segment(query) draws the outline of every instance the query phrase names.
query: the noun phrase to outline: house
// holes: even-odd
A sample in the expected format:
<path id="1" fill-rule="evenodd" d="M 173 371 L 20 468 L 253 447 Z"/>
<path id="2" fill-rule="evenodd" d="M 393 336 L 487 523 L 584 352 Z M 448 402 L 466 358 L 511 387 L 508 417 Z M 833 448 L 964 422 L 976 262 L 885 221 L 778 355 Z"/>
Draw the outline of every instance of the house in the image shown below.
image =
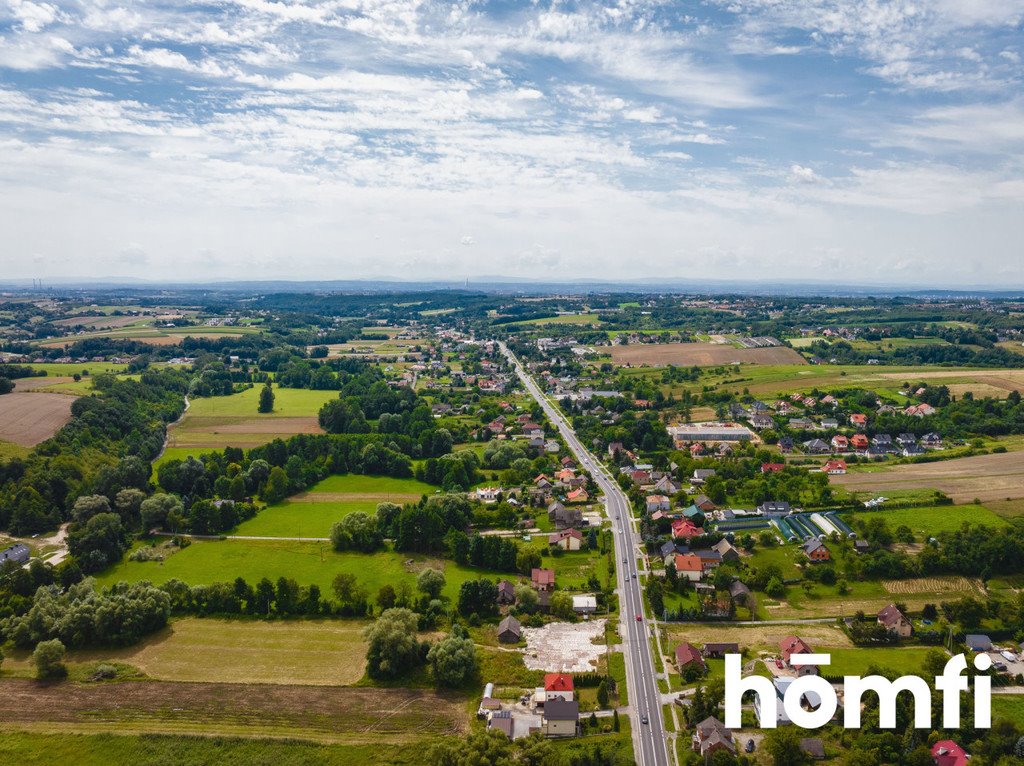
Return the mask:
<path id="1" fill-rule="evenodd" d="M 719 554 L 723 562 L 737 561 L 740 557 L 739 553 L 729 540 L 724 538 L 713 545 L 711 549 Z"/>
<path id="2" fill-rule="evenodd" d="M 822 429 L 829 430 L 833 430 L 838 428 L 839 424 L 837 418 L 823 418 L 821 421 L 821 425 Z"/>
<path id="3" fill-rule="evenodd" d="M 499 605 L 510 605 L 514 604 L 516 600 L 514 584 L 510 581 L 506 580 L 501 580 L 497 585 L 498 592 L 496 600 Z"/>
<path id="4" fill-rule="evenodd" d="M 548 507 L 548 518 L 554 525 L 556 529 L 560 529 L 573 528 L 582 525 L 582 511 L 577 508 L 568 508 L 558 501 L 554 501 Z"/>
<path id="5" fill-rule="evenodd" d="M 521 623 L 512 615 L 508 615 L 499 623 L 497 633 L 498 640 L 503 643 L 518 643 L 522 637 Z"/>
<path id="6" fill-rule="evenodd" d="M 942 438 L 938 433 L 930 432 L 922 436 L 920 441 L 923 447 L 932 449 L 941 447 L 943 442 Z"/>
<path id="7" fill-rule="evenodd" d="M 531 574 L 531 583 L 538 591 L 548 591 L 553 590 L 555 581 L 555 574 L 553 570 L 545 568 L 533 568 Z"/>
<path id="8" fill-rule="evenodd" d="M 850 423 L 855 426 L 860 427 L 866 426 L 867 422 L 867 415 L 863 414 L 855 413 L 849 416 Z"/>
<path id="9" fill-rule="evenodd" d="M 695 469 L 692 478 L 692 483 L 696 485 L 703 485 L 706 481 L 709 478 L 716 475 L 716 469 Z"/>
<path id="10" fill-rule="evenodd" d="M 679 550 L 674 541 L 670 540 L 661 544 L 659 552 L 661 558 L 666 561 L 666 565 L 670 561 L 674 560 L 674 557 L 677 552 L 685 552 Z"/>
<path id="11" fill-rule="evenodd" d="M 870 545 L 867 540 L 858 539 L 853 542 L 854 551 L 859 554 L 867 553 L 870 549 Z"/>
<path id="12" fill-rule="evenodd" d="M 831 452 L 831 448 L 829 444 L 820 439 L 814 439 L 803 442 L 803 449 L 808 454 L 826 454 Z"/>
<path id="13" fill-rule="evenodd" d="M 649 471 L 636 468 L 629 473 L 631 479 L 633 483 L 642 486 L 652 483 L 652 478 Z"/>
<path id="14" fill-rule="evenodd" d="M 738 643 L 720 642 L 715 643 L 704 643 L 703 652 L 704 657 L 713 658 L 722 658 L 726 654 L 732 654 L 739 653 L 739 647 Z"/>
<path id="15" fill-rule="evenodd" d="M 696 526 L 693 522 L 687 519 L 675 520 L 672 525 L 672 534 L 673 538 L 680 538 L 688 540 L 704 534 L 704 530 L 700 527 Z"/>
<path id="16" fill-rule="evenodd" d="M 624 451 L 624 446 L 622 442 L 612 442 L 608 444 L 607 451 L 609 458 L 615 459 L 619 453 Z"/>
<path id="17" fill-rule="evenodd" d="M 877 617 L 877 623 L 886 628 L 889 632 L 904 638 L 910 637 L 912 630 L 912 624 L 908 618 L 897 608 L 895 604 L 891 604 L 878 612 Z"/>
<path id="18" fill-rule="evenodd" d="M 850 438 L 850 444 L 853 449 L 859 452 L 861 452 L 867 449 L 869 445 L 868 437 L 864 434 L 857 433 Z"/>
<path id="19" fill-rule="evenodd" d="M 871 443 L 875 446 L 888 450 L 893 447 L 893 441 L 891 435 L 887 433 L 880 433 L 871 438 Z"/>
<path id="20" fill-rule="evenodd" d="M 589 495 L 584 488 L 581 487 L 568 493 L 567 500 L 571 503 L 583 503 L 589 501 Z"/>
<path id="21" fill-rule="evenodd" d="M 501 487 L 484 487 L 476 489 L 476 496 L 478 501 L 487 504 L 496 503 L 501 493 Z"/>
<path id="22" fill-rule="evenodd" d="M 573 611 L 577 614 L 582 614 L 587 615 L 595 613 L 597 609 L 596 595 L 572 595 L 572 605 Z"/>
<path id="23" fill-rule="evenodd" d="M 992 647 L 992 643 L 988 635 L 980 634 L 967 634 L 964 641 L 969 650 L 976 652 L 985 652 L 990 651 Z"/>
<path id="24" fill-rule="evenodd" d="M 776 715 L 775 726 L 793 723 L 785 709 L 784 701 L 786 692 L 795 679 L 787 676 L 778 676 L 773 679 L 776 701 Z M 823 701 L 820 695 L 815 690 L 808 690 L 803 693 L 800 698 L 801 707 L 808 707 L 812 709 L 819 707 Z M 761 727 L 768 727 L 772 725 L 767 717 L 768 709 L 762 710 L 762 702 L 760 694 L 756 694 L 754 700 L 754 713 L 760 723 Z"/>
<path id="25" fill-rule="evenodd" d="M 689 668 L 694 668 L 703 673 L 707 671 L 707 666 L 699 650 L 691 644 L 687 642 L 683 642 L 675 647 L 674 654 L 676 667 L 678 672 L 682 673 Z"/>
<path id="26" fill-rule="evenodd" d="M 778 473 L 784 470 L 785 466 L 785 463 L 780 463 L 768 462 L 762 464 L 760 469 L 762 474 L 774 473 Z"/>
<path id="27" fill-rule="evenodd" d="M 704 566 L 700 557 L 691 553 L 682 554 L 676 553 L 674 559 L 674 566 L 678 576 L 685 577 L 692 582 L 699 582 L 703 576 Z"/>
<path id="28" fill-rule="evenodd" d="M 830 552 L 823 542 L 815 538 L 807 541 L 801 546 L 805 554 L 811 562 L 815 563 L 829 561 L 830 559 Z"/>
<path id="29" fill-rule="evenodd" d="M 574 681 L 572 675 L 563 673 L 548 673 L 544 675 L 543 683 L 544 701 L 546 702 L 557 699 L 564 701 L 570 701 L 574 700 Z"/>
<path id="30" fill-rule="evenodd" d="M 783 453 L 791 453 L 794 447 L 794 442 L 792 438 L 787 436 L 779 437 L 777 444 L 778 449 Z"/>
<path id="31" fill-rule="evenodd" d="M 902 456 L 907 457 L 916 457 L 925 454 L 925 449 L 919 445 L 915 444 L 911 444 L 903 447 L 901 451 Z"/>
<path id="32" fill-rule="evenodd" d="M 817 760 L 825 758 L 825 752 L 824 745 L 821 739 L 817 738 L 801 738 L 799 744 L 801 750 L 810 758 Z"/>
<path id="33" fill-rule="evenodd" d="M 791 665 L 791 658 L 793 654 L 808 654 L 813 652 L 810 646 L 800 638 L 796 636 L 787 636 L 782 639 L 779 644 L 783 660 L 787 665 Z"/>
<path id="34" fill-rule="evenodd" d="M 546 475 L 542 474 L 534 478 L 534 485 L 538 488 L 545 489 L 549 489 L 554 485 Z"/>
<path id="35" fill-rule="evenodd" d="M 541 731 L 546 737 L 575 737 L 577 732 L 579 717 L 579 703 L 575 701 L 567 701 L 559 699 L 554 699 L 544 705 L 544 711 L 542 716 Z"/>
<path id="36" fill-rule="evenodd" d="M 767 415 L 753 415 L 750 419 L 751 426 L 757 430 L 774 429 L 776 425 L 775 420 L 771 417 Z"/>
<path id="37" fill-rule="evenodd" d="M 756 507 L 758 512 L 765 516 L 776 517 L 788 515 L 791 511 L 790 503 L 783 501 L 767 501 Z"/>
<path id="38" fill-rule="evenodd" d="M 691 744 L 691 749 L 699 753 L 708 763 L 713 753 L 722 749 L 731 755 L 735 755 L 736 749 L 732 733 L 721 721 L 714 717 L 709 717 L 697 724 L 694 729 Z"/>
<path id="39" fill-rule="evenodd" d="M 30 549 L 25 545 L 21 543 L 17 543 L 1 551 L 0 552 L 0 565 L 10 562 L 21 565 L 28 562 L 30 558 Z"/>
<path id="40" fill-rule="evenodd" d="M 691 505 L 683 510 L 683 518 L 692 522 L 698 526 L 704 526 L 705 517 L 703 511 L 695 505 Z"/>
<path id="41" fill-rule="evenodd" d="M 666 474 L 657 481 L 654 486 L 655 491 L 664 495 L 671 496 L 681 491 L 682 486 L 668 474 Z"/>
<path id="42" fill-rule="evenodd" d="M 729 587 L 730 596 L 735 603 L 742 604 L 746 604 L 751 595 L 750 589 L 743 583 L 739 580 L 734 580 Z"/>
<path id="43" fill-rule="evenodd" d="M 831 475 L 843 475 L 847 473 L 847 465 L 845 460 L 840 459 L 828 460 L 823 466 L 821 470 L 825 473 Z"/>
<path id="44" fill-rule="evenodd" d="M 671 509 L 671 504 L 670 500 L 667 496 L 655 494 L 646 496 L 646 506 L 648 514 L 657 511 L 667 511 Z"/>
<path id="45" fill-rule="evenodd" d="M 487 728 L 500 731 L 512 740 L 515 727 L 512 711 L 506 710 L 495 710 L 488 717 Z"/>
<path id="46" fill-rule="evenodd" d="M 563 550 L 570 551 L 577 551 L 581 549 L 583 541 L 583 535 L 577 529 L 569 528 L 550 534 L 548 538 L 548 542 L 549 546 L 555 546 Z"/>
<path id="47" fill-rule="evenodd" d="M 846 452 L 849 448 L 849 439 L 845 435 L 837 434 L 830 440 L 834 451 L 839 452 Z"/>
<path id="48" fill-rule="evenodd" d="M 788 424 L 790 429 L 795 430 L 810 430 L 815 428 L 815 424 L 810 418 L 803 417 L 789 419 Z"/>
<path id="49" fill-rule="evenodd" d="M 937 410 L 932 406 L 926 403 L 920 403 L 922 404 L 908 406 L 903 412 L 907 415 L 914 416 L 922 418 L 926 416 L 934 415 Z"/>
<path id="50" fill-rule="evenodd" d="M 952 740 L 940 740 L 933 745 L 930 752 L 935 766 L 967 766 L 969 762 L 970 757 L 962 747 Z"/>
<path id="51" fill-rule="evenodd" d="M 896 442 L 902 447 L 904 447 L 917 444 L 917 439 L 915 435 L 911 433 L 904 432 L 897 435 Z"/>
<path id="52" fill-rule="evenodd" d="M 692 503 L 703 512 L 716 510 L 717 507 L 706 494 L 698 494 Z"/>

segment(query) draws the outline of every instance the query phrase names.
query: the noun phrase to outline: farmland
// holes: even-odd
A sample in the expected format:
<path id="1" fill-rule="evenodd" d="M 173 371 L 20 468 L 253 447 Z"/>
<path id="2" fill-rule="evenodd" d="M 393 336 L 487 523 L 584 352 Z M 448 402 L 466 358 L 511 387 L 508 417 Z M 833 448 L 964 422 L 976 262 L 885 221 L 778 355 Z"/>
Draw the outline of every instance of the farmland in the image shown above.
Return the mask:
<path id="1" fill-rule="evenodd" d="M 807 364 L 798 353 L 785 347 L 745 349 L 724 344 L 702 343 L 668 343 L 663 344 L 625 345 L 613 346 L 611 353 L 613 362 L 617 365 L 638 365 L 662 366 L 670 364 L 678 366 L 713 366 L 730 364 L 799 365 Z"/>
<path id="2" fill-rule="evenodd" d="M 985 507 L 973 505 L 940 506 L 887 509 L 855 513 L 852 519 L 866 520 L 876 517 L 883 518 L 891 530 L 903 525 L 907 525 L 920 541 L 941 532 L 954 531 L 965 523 L 980 524 L 995 528 L 1006 526 L 1006 521 Z M 844 517 L 848 523 L 852 523 L 851 517 Z"/>
<path id="3" fill-rule="evenodd" d="M 850 491 L 885 493 L 895 490 L 923 488 L 939 490 L 960 503 L 977 498 L 982 501 L 1003 500 L 1024 497 L 1024 452 L 1010 451 L 1005 453 L 971 456 L 940 462 L 900 465 L 882 470 L 862 473 L 856 472 L 831 477 L 831 482 Z"/>
<path id="4" fill-rule="evenodd" d="M 33 447 L 54 435 L 71 417 L 71 406 L 75 397 L 57 394 L 16 392 L 0 396 L 0 440 L 24 447 Z"/>

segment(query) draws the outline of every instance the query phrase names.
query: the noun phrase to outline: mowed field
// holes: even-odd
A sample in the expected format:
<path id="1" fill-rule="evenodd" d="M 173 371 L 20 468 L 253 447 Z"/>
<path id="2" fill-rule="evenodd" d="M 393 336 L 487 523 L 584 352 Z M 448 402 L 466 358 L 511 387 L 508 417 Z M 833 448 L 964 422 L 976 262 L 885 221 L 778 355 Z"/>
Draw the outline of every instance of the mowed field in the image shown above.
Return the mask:
<path id="1" fill-rule="evenodd" d="M 662 366 L 670 364 L 677 366 L 713 366 L 736 363 L 770 365 L 806 365 L 806 361 L 793 349 L 783 347 L 747 349 L 712 343 L 668 343 L 664 344 L 622 345 L 612 347 L 611 354 L 613 363 L 620 365 L 641 365 Z"/>
<path id="2" fill-rule="evenodd" d="M 333 524 L 350 513 L 360 511 L 373 514 L 380 502 L 404 503 L 417 501 L 425 494 L 433 494 L 437 488 L 413 479 L 400 479 L 349 474 L 329 477 L 315 485 L 308 491 L 266 508 L 251 519 L 241 524 L 232 534 L 252 536 L 295 537 L 328 537 Z"/>
<path id="3" fill-rule="evenodd" d="M 129 647 L 69 651 L 67 661 L 72 664 L 124 663 L 139 669 L 151 679 L 169 681 L 278 684 L 351 685 L 362 679 L 365 668 L 366 644 L 362 635 L 366 620 L 283 620 L 274 622 L 190 617 L 172 621 L 168 627 Z M 28 651 L 13 653 L 4 664 L 8 671 L 32 673 Z"/>
<path id="4" fill-rule="evenodd" d="M 1010 451 L 1002 454 L 979 455 L 929 463 L 897 465 L 889 469 L 869 472 L 851 472 L 844 475 L 831 477 L 831 482 L 850 491 L 879 493 L 884 494 L 891 491 L 923 488 L 940 490 L 959 503 L 976 499 L 984 502 L 1024 497 L 1024 451 Z"/>
<path id="5" fill-rule="evenodd" d="M 71 418 L 71 406 L 75 397 L 62 394 L 15 392 L 0 396 L 0 439 L 24 447 L 33 447 L 51 437 Z"/>
<path id="6" fill-rule="evenodd" d="M 338 396 L 337 391 L 318 391 L 274 387 L 275 403 L 273 413 L 258 413 L 258 401 L 261 388 L 257 386 L 229 396 L 197 398 L 191 401 L 189 409 L 181 421 L 170 428 L 168 447 L 172 449 L 187 448 L 192 450 L 219 449 L 228 446 L 247 448 L 259 446 L 279 437 L 285 438 L 300 433 L 322 433 L 316 417 L 322 405 Z"/>
<path id="7" fill-rule="evenodd" d="M 40 684 L 31 680 L 7 679 L 0 685 L 0 731 L 139 734 L 146 733 L 292 738 L 322 742 L 387 745 L 464 732 L 469 725 L 465 702 L 456 695 L 445 695 L 425 690 L 358 688 L 272 684 L 240 684 L 143 681 L 112 683 L 80 683 Z"/>

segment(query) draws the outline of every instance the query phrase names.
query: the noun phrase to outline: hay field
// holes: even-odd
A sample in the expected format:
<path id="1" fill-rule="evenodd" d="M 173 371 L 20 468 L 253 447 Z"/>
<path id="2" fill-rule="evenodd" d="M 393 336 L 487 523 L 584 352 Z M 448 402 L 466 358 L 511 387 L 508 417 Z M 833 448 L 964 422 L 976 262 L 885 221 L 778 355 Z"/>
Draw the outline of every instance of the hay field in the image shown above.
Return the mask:
<path id="1" fill-rule="evenodd" d="M 851 491 L 884 493 L 899 490 L 924 488 L 940 490 L 958 502 L 968 502 L 976 498 L 983 502 L 1024 497 L 1024 452 L 1012 451 L 1000 454 L 979 455 L 929 463 L 898 465 L 886 470 L 860 473 L 856 472 L 831 477 L 831 482 Z"/>
<path id="2" fill-rule="evenodd" d="M 71 419 L 71 405 L 76 397 L 67 395 L 43 393 L 28 393 L 15 391 L 0 397 L 0 440 L 11 442 L 22 447 L 33 447 L 52 436 Z"/>
<path id="3" fill-rule="evenodd" d="M 784 347 L 747 349 L 712 343 L 669 343 L 617 346 L 611 348 L 612 363 L 622 366 L 628 364 L 634 366 L 642 365 L 661 366 L 670 364 L 678 366 L 714 366 L 734 363 L 772 365 L 806 365 L 806 361 L 794 350 Z"/>

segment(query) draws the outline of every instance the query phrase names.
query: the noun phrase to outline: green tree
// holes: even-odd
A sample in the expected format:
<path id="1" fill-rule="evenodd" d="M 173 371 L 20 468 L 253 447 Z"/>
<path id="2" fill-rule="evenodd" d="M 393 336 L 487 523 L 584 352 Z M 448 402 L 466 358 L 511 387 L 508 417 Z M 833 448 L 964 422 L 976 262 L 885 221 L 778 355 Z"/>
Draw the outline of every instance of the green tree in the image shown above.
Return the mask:
<path id="1" fill-rule="evenodd" d="M 32 656 L 32 661 L 36 669 L 36 678 L 40 680 L 62 678 L 68 674 L 64 661 L 66 650 L 64 645 L 58 638 L 46 641 L 42 641 L 37 644 Z"/>
<path id="2" fill-rule="evenodd" d="M 417 666 L 420 661 L 420 646 L 417 637 L 418 615 L 407 609 L 388 609 L 383 611 L 379 618 L 363 632 L 368 642 L 367 658 L 368 664 L 368 674 L 374 679 L 393 679 Z"/>
<path id="3" fill-rule="evenodd" d="M 271 469 L 265 486 L 262 493 L 263 498 L 267 503 L 272 504 L 278 502 L 286 497 L 288 493 L 288 478 L 286 472 L 280 466 L 276 466 Z"/>
<path id="4" fill-rule="evenodd" d="M 183 515 L 184 509 L 181 499 L 172 494 L 158 493 L 144 500 L 140 506 L 140 512 L 143 530 L 147 532 L 152 529 L 160 529 L 167 523 L 168 517 L 172 514 L 179 517 Z"/>
<path id="5" fill-rule="evenodd" d="M 464 741 L 447 738 L 436 745 L 428 752 L 426 762 L 436 766 L 517 766 L 516 745 L 503 733 L 494 729 L 485 729 L 473 733 Z"/>
<path id="6" fill-rule="evenodd" d="M 769 730 L 762 743 L 762 749 L 770 756 L 773 766 L 803 766 L 808 763 L 808 755 L 800 748 L 800 735 L 795 727 L 780 727 L 773 730 Z"/>
<path id="7" fill-rule="evenodd" d="M 606 679 L 602 679 L 598 685 L 597 694 L 597 700 L 600 707 L 604 708 L 608 707 L 610 698 L 607 681 Z"/>
<path id="8" fill-rule="evenodd" d="M 427 655 L 427 660 L 431 665 L 435 680 L 440 685 L 450 687 L 458 687 L 475 676 L 477 669 L 477 661 L 474 643 L 463 630 L 456 627 L 449 635 L 433 644 Z"/>
<path id="9" fill-rule="evenodd" d="M 274 408 L 275 395 L 272 389 L 271 383 L 268 381 L 264 386 L 260 392 L 258 409 L 259 413 L 269 413 L 273 412 Z"/>
<path id="10" fill-rule="evenodd" d="M 426 568 L 417 576 L 417 589 L 432 599 L 438 598 L 446 584 L 446 579 L 442 571 L 430 568 Z"/>

